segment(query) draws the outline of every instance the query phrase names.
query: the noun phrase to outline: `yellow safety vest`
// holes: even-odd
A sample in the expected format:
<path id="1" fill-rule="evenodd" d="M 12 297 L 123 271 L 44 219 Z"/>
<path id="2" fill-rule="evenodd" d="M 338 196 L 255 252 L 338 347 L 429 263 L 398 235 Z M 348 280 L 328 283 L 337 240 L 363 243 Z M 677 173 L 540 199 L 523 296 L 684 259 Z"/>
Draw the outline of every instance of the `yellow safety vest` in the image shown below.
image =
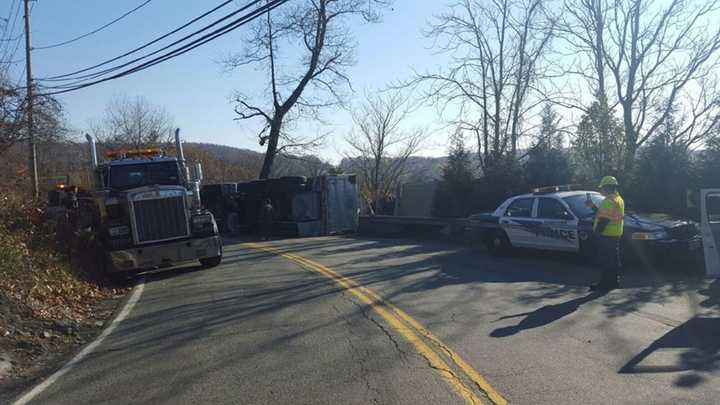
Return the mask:
<path id="1" fill-rule="evenodd" d="M 598 220 L 601 218 L 607 218 L 609 222 L 602 232 L 602 236 L 619 237 L 623 236 L 624 216 L 624 201 L 618 193 L 614 193 L 607 196 L 600 205 L 594 221 L 593 229 L 597 228 Z"/>

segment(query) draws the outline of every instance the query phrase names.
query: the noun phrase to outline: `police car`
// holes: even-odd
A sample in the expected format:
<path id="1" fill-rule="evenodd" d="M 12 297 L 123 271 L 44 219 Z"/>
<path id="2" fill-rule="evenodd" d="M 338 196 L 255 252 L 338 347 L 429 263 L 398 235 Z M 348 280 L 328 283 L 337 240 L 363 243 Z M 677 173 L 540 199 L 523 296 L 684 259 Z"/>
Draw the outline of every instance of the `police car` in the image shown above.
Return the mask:
<path id="1" fill-rule="evenodd" d="M 475 214 L 468 218 L 468 229 L 485 244 L 491 254 L 506 253 L 512 248 L 527 248 L 590 254 L 592 239 L 592 224 L 595 212 L 585 204 L 589 198 L 595 206 L 599 206 L 604 197 L 596 191 L 578 190 L 573 186 L 553 186 L 533 190 L 531 193 L 511 197 L 504 202 L 492 213 Z M 702 249 L 701 238 L 697 225 L 691 221 L 677 220 L 659 216 L 643 216 L 631 213 L 626 213 L 624 224 L 623 246 L 627 258 L 649 261 L 666 256 L 685 259 L 699 257 Z"/>

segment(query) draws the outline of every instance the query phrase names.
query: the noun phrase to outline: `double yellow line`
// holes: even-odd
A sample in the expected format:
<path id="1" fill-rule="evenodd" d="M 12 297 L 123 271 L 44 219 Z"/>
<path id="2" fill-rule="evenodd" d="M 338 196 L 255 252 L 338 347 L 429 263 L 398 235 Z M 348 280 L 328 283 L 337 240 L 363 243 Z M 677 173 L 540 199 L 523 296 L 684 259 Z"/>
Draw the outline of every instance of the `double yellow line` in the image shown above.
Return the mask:
<path id="1" fill-rule="evenodd" d="M 373 291 L 358 284 L 354 281 L 342 276 L 326 266 L 303 257 L 272 247 L 247 242 L 246 247 L 278 255 L 333 280 L 363 303 L 372 308 L 384 321 L 413 346 L 457 393 L 469 404 L 480 404 L 484 403 L 476 392 L 480 390 L 494 405 L 504 405 L 508 402 L 471 366 L 433 334 L 412 317 L 394 305 L 385 301 Z M 460 375 L 449 366 L 448 362 L 452 363 L 464 376 Z M 468 387 L 467 381 L 473 384 Z M 435 346 L 434 351 L 430 345 Z"/>

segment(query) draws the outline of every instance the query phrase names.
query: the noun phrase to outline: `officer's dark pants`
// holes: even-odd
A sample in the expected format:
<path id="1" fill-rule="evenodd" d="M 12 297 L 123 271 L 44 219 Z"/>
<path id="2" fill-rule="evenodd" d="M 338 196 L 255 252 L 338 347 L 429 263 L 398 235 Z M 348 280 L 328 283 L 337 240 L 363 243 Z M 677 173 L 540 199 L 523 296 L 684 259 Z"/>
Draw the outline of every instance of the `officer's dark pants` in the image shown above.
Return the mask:
<path id="1" fill-rule="evenodd" d="M 602 271 L 599 283 L 603 285 L 613 285 L 619 282 L 619 273 L 621 266 L 621 258 L 620 237 L 615 237 L 601 236 L 597 235 L 595 240 L 596 262 L 598 266 Z"/>
<path id="2" fill-rule="evenodd" d="M 262 221 L 260 225 L 261 237 L 264 240 L 268 240 L 271 238 L 272 228 L 272 223 L 269 221 Z"/>

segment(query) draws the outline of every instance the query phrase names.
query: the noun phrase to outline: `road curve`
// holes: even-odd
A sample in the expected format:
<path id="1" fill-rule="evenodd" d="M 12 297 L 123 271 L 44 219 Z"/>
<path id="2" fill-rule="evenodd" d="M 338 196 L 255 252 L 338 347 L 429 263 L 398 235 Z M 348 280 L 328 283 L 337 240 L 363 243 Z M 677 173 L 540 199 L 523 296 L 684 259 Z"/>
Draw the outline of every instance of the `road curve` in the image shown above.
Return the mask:
<path id="1" fill-rule="evenodd" d="M 514 404 L 717 403 L 720 398 L 720 312 L 718 281 L 669 281 L 661 275 L 626 275 L 626 289 L 605 294 L 589 294 L 585 287 L 595 276 L 588 267 L 568 258 L 542 256 L 490 258 L 477 249 L 432 242 L 330 237 L 279 241 L 256 245 L 230 243 L 222 266 L 208 270 L 191 267 L 148 276 L 144 293 L 129 316 L 86 358 L 36 397 L 32 403 L 73 404 L 85 403 L 182 404 L 213 403 L 369 404 L 496 402 L 499 398 Z M 415 336 L 449 368 L 444 370 L 419 348 L 410 336 Z M 449 381 L 448 373 L 474 395 L 467 396 Z M 473 370 L 487 386 L 479 386 L 467 370 Z M 466 365 L 466 371 L 453 359 L 454 355 Z M 323 267 L 338 276 L 322 274 Z"/>

